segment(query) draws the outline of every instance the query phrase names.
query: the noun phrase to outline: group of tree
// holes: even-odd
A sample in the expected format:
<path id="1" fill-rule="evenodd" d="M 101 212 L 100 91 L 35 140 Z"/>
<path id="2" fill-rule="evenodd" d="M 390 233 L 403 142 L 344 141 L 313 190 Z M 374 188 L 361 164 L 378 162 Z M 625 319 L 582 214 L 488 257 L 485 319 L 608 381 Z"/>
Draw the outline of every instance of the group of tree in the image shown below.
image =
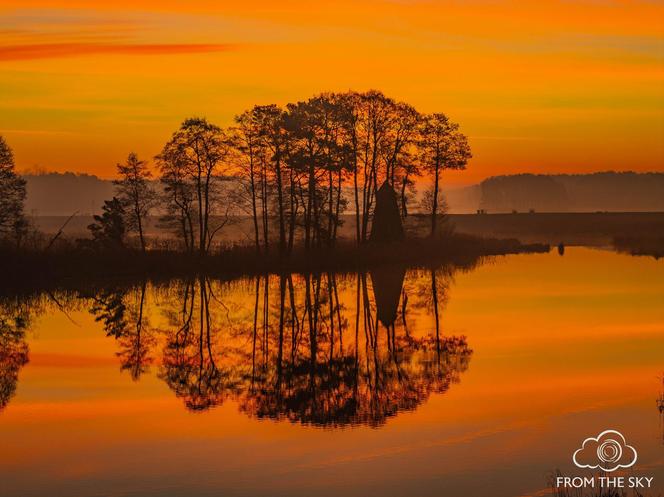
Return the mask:
<path id="1" fill-rule="evenodd" d="M 258 251 L 269 251 L 271 232 L 279 233 L 274 237 L 281 253 L 291 252 L 299 232 L 305 248 L 332 246 L 337 242 L 342 213 L 347 210 L 355 214 L 355 241 L 360 244 L 368 241 L 378 190 L 385 182 L 397 193 L 402 218 L 409 214 L 409 202 L 414 196 L 416 178 L 431 185 L 430 197 L 431 235 L 435 236 L 440 210 L 440 177 L 445 169 L 464 169 L 471 155 L 467 139 L 459 130 L 459 126 L 443 114 L 422 115 L 409 104 L 396 101 L 377 91 L 364 92 L 326 93 L 280 108 L 275 105 L 257 106 L 236 117 L 236 125 L 228 131 L 237 164 L 241 169 L 247 205 L 253 220 L 254 245 Z"/>
<path id="2" fill-rule="evenodd" d="M 282 108 L 276 105 L 255 106 L 236 117 L 233 126 L 223 129 L 202 118 L 186 119 L 155 158 L 159 182 L 154 180 L 148 163 L 132 152 L 124 163 L 118 165 L 115 198 L 108 200 L 90 228 L 95 244 L 104 248 L 123 247 L 128 234 L 135 234 L 142 250 L 146 249 L 145 227 L 148 216 L 156 211 L 161 217 L 161 225 L 175 233 L 185 251 L 204 255 L 210 251 L 216 236 L 231 219 L 249 215 L 252 221 L 252 242 L 257 252 L 268 252 L 275 247 L 280 254 L 289 254 L 299 242 L 307 249 L 334 246 L 337 241 L 344 211 L 354 216 L 356 243 L 368 242 L 378 191 L 385 183 L 393 190 L 403 219 L 409 214 L 410 204 L 414 202 L 416 179 L 431 189 L 421 196 L 431 218 L 431 236 L 435 236 L 441 207 L 440 181 L 443 170 L 465 168 L 471 154 L 467 139 L 445 114 L 421 114 L 411 105 L 393 100 L 378 91 L 350 92 L 324 93 Z M 25 183 L 14 173 L 12 151 L 0 140 L 0 228 L 2 232 L 19 230 L 23 222 L 22 206 L 25 196 Z"/>

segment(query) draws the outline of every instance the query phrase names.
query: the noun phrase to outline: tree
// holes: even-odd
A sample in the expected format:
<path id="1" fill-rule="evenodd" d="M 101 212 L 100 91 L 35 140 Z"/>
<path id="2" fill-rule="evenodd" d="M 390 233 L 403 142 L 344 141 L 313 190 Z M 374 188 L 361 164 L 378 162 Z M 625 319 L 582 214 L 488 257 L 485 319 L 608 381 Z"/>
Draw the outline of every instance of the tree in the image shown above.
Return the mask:
<path id="1" fill-rule="evenodd" d="M 407 189 L 413 187 L 413 177 L 419 174 L 416 158 L 415 146 L 419 137 L 418 128 L 422 118 L 415 108 L 406 103 L 398 102 L 393 105 L 390 113 L 388 133 L 383 143 L 382 153 L 384 158 L 386 173 L 386 180 L 395 190 L 399 189 L 401 215 L 405 218 L 408 214 L 407 203 L 408 198 Z"/>
<path id="2" fill-rule="evenodd" d="M 144 234 L 144 221 L 156 202 L 156 194 L 149 182 L 152 175 L 147 167 L 147 163 L 138 159 L 137 155 L 132 152 L 128 156 L 125 164 L 117 164 L 117 169 L 120 179 L 114 181 L 118 198 L 125 209 L 127 217 L 127 229 L 138 233 L 142 251 L 145 252 L 146 246 Z"/>
<path id="3" fill-rule="evenodd" d="M 287 146 L 286 142 L 287 136 L 284 127 L 284 111 L 275 105 L 257 106 L 252 109 L 252 118 L 257 127 L 258 135 L 268 152 L 269 162 L 273 169 L 274 179 L 277 195 L 277 207 L 279 238 L 279 253 L 283 254 L 287 251 L 286 230 L 286 218 L 287 214 L 285 200 L 285 163 L 284 159 Z"/>
<path id="4" fill-rule="evenodd" d="M 161 173 L 160 180 L 164 189 L 162 203 L 166 212 L 160 219 L 161 226 L 174 229 L 175 234 L 180 236 L 187 252 L 193 252 L 195 244 L 194 239 L 194 228 L 193 221 L 196 216 L 194 186 L 188 175 L 184 154 L 180 152 L 175 148 L 162 153 L 156 157 Z"/>
<path id="5" fill-rule="evenodd" d="M 193 191 L 195 210 L 194 214 L 197 218 L 198 251 L 201 256 L 206 255 L 214 237 L 223 224 L 215 227 L 211 226 L 210 219 L 219 194 L 218 183 L 222 179 L 223 173 L 222 168 L 230 152 L 230 143 L 222 129 L 203 118 L 191 118 L 185 120 L 166 145 L 158 157 L 162 163 L 171 166 L 176 165 L 178 170 L 178 181 L 191 186 Z"/>
<path id="6" fill-rule="evenodd" d="M 286 119 L 286 126 L 290 135 L 288 160 L 291 172 L 303 182 L 296 181 L 304 213 L 304 235 L 305 247 L 320 246 L 324 240 L 329 247 L 335 243 L 337 231 L 340 221 L 339 217 L 346 204 L 342 194 L 342 181 L 344 174 L 353 169 L 352 124 L 352 110 L 349 106 L 349 101 L 344 95 L 325 93 L 295 104 L 289 104 Z"/>
<path id="7" fill-rule="evenodd" d="M 322 127 L 324 123 L 323 109 L 320 100 L 311 99 L 307 101 L 288 104 L 288 112 L 286 118 L 286 125 L 293 143 L 289 155 L 289 162 L 291 167 L 302 179 L 297 188 L 303 210 L 304 244 L 307 249 L 313 246 L 319 232 L 319 219 L 320 203 L 316 193 L 318 185 L 318 176 L 323 160 L 322 142 L 319 138 L 323 133 Z"/>
<path id="8" fill-rule="evenodd" d="M 394 101 L 378 91 L 373 90 L 361 95 L 360 102 L 360 138 L 361 160 L 363 167 L 364 178 L 363 191 L 362 242 L 367 242 L 368 228 L 374 205 L 376 193 L 378 189 L 378 182 L 380 162 L 380 153 L 389 130 L 389 114 Z M 386 170 L 384 177 L 388 177 Z"/>
<path id="9" fill-rule="evenodd" d="M 431 229 L 430 234 L 433 238 L 436 233 L 439 205 L 440 175 L 443 170 L 450 169 L 465 169 L 467 162 L 472 156 L 466 137 L 459 130 L 459 125 L 450 121 L 447 116 L 441 113 L 435 113 L 424 117 L 420 132 L 419 147 L 421 166 L 425 171 L 431 174 L 433 181 L 433 190 L 431 194 Z"/>
<path id="10" fill-rule="evenodd" d="M 436 219 L 437 224 L 436 231 L 439 234 L 451 233 L 453 227 L 449 225 L 448 220 L 449 206 L 446 198 L 441 190 L 439 190 L 437 198 L 435 199 L 437 212 Z M 434 202 L 434 184 L 422 192 L 419 204 L 419 211 L 425 213 L 432 213 Z M 443 230 L 442 233 L 438 230 Z"/>
<path id="11" fill-rule="evenodd" d="M 259 210 L 259 200 L 261 204 L 261 220 L 263 231 L 265 249 L 267 250 L 267 218 L 264 214 L 266 205 L 264 193 L 264 180 L 263 176 L 265 161 L 266 147 L 260 135 L 260 131 L 255 111 L 246 111 L 242 114 L 235 117 L 236 127 L 232 129 L 232 136 L 233 144 L 239 155 L 241 164 L 240 168 L 246 180 L 242 183 L 246 185 L 250 198 L 250 209 L 252 217 L 254 232 L 254 240 L 256 251 L 260 253 Z"/>
<path id="12" fill-rule="evenodd" d="M 94 215 L 94 223 L 88 226 L 95 242 L 100 247 L 106 249 L 119 249 L 124 248 L 124 237 L 126 229 L 125 222 L 125 211 L 121 201 L 116 197 L 105 202 L 102 208 L 103 212 L 102 215 Z"/>
<path id="13" fill-rule="evenodd" d="M 11 149 L 7 144 L 2 136 L 0 136 L 0 238 L 13 238 L 19 245 L 23 235 L 26 231 L 27 225 L 23 210 L 26 197 L 26 181 L 16 174 L 13 154 Z"/>

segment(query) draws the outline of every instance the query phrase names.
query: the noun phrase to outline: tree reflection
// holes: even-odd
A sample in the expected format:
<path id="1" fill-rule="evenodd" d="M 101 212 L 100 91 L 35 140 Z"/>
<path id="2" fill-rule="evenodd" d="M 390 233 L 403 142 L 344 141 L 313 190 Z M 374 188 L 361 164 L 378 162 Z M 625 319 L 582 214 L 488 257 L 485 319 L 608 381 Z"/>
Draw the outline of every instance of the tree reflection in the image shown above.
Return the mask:
<path id="1" fill-rule="evenodd" d="M 143 373 L 147 372 L 153 361 L 151 351 L 156 342 L 155 338 L 150 328 L 145 308 L 147 283 L 144 281 L 139 287 L 134 289 L 120 288 L 106 289 L 93 296 L 93 305 L 90 310 L 97 322 L 101 322 L 107 335 L 116 339 L 120 349 L 117 354 L 121 361 L 121 370 L 129 372 L 132 379 L 137 382 Z"/>
<path id="2" fill-rule="evenodd" d="M 168 292 L 170 330 L 165 332 L 167 337 L 160 375 L 190 410 L 203 410 L 221 404 L 227 397 L 237 401 L 242 412 L 252 417 L 276 419 L 321 426 L 380 425 L 401 411 L 414 409 L 432 394 L 445 392 L 467 368 L 472 354 L 464 337 L 441 337 L 438 307 L 444 299 L 439 294 L 444 287 L 432 276 L 432 301 L 436 302 L 433 329 L 418 338 L 409 334 L 405 292 L 402 288 L 405 271 L 399 271 L 397 275 L 375 272 L 342 278 L 346 299 L 340 299 L 338 276 L 327 273 L 301 276 L 256 277 L 243 292 L 250 296 L 250 307 L 245 302 L 236 307 L 246 311 L 233 322 L 225 305 L 214 297 L 213 284 L 203 277 L 179 285 Z M 401 299 L 401 323 L 396 323 Z M 355 302 L 348 298 L 354 285 Z M 228 322 L 228 329 L 224 331 L 219 322 Z"/>
<path id="3" fill-rule="evenodd" d="M 20 369 L 29 361 L 29 351 L 25 336 L 25 332 L 29 322 L 30 314 L 30 308 L 28 304 L 18 299 L 0 301 L 0 412 L 6 407 L 16 391 Z"/>
<path id="4" fill-rule="evenodd" d="M 177 314 L 171 314 L 171 323 L 177 326 L 177 330 L 169 335 L 164 351 L 159 375 L 175 393 L 177 397 L 182 398 L 187 408 L 193 411 L 205 410 L 221 404 L 234 390 L 233 371 L 220 366 L 217 362 L 213 341 L 217 334 L 214 327 L 210 309 L 210 304 L 213 292 L 209 281 L 201 276 L 194 280 L 184 282 L 179 289 L 182 295 L 181 311 Z"/>
<path id="5" fill-rule="evenodd" d="M 207 279 L 202 275 L 162 285 L 143 283 L 133 286 L 117 286 L 83 293 L 58 293 L 65 305 L 49 293 L 54 305 L 70 319 L 66 309 L 84 306 L 92 313 L 108 337 L 116 340 L 121 371 L 128 371 L 135 382 L 156 363 L 158 375 L 190 411 L 205 411 L 231 398 L 247 416 L 321 426 L 381 425 L 400 412 L 415 409 L 433 393 L 444 393 L 468 367 L 472 353 L 464 337 L 442 336 L 441 316 L 453 272 L 448 268 L 409 272 L 399 267 L 346 275 L 327 273 L 300 275 L 261 276 L 224 283 Z M 19 371 L 28 361 L 28 346 L 24 337 L 30 316 L 43 307 L 42 300 L 0 300 L 0 410 L 6 406 L 16 390 Z"/>
<path id="6" fill-rule="evenodd" d="M 444 393 L 468 367 L 472 353 L 464 337 L 442 336 L 441 311 L 445 304 L 452 272 L 449 268 L 406 273 L 405 268 L 395 267 L 347 275 L 328 273 L 301 275 L 262 276 L 224 283 L 207 279 L 202 275 L 162 285 L 118 286 L 80 295 L 107 335 L 116 341 L 121 371 L 128 371 L 135 382 L 156 363 L 158 375 L 190 411 L 205 411 L 231 399 L 250 417 L 274 419 L 319 426 L 379 426 L 401 411 L 413 410 L 434 393 Z M 14 390 L 18 371 L 28 358 L 20 316 L 13 322 L 3 315 L 0 355 L 2 362 L 3 406 Z"/>

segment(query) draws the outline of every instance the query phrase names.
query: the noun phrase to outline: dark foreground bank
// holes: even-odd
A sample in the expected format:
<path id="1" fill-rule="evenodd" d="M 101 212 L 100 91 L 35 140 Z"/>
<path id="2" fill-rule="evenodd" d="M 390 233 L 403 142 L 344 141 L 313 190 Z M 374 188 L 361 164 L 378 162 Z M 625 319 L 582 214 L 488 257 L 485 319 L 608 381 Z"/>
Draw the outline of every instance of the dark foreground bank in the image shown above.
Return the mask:
<path id="1" fill-rule="evenodd" d="M 0 290 L 5 292 L 23 288 L 68 286 L 69 282 L 78 282 L 112 278 L 130 279 L 135 278 L 167 279 L 201 273 L 220 278 L 230 278 L 260 274 L 293 272 L 298 273 L 313 273 L 327 271 L 360 271 L 387 265 L 397 265 L 412 267 L 443 264 L 472 265 L 482 257 L 532 252 L 548 252 L 550 248 L 547 244 L 524 244 L 515 239 L 492 239 L 457 234 L 438 240 L 419 239 L 387 244 L 369 244 L 359 247 L 352 244 L 341 244 L 333 248 L 324 248 L 306 251 L 299 249 L 287 256 L 280 256 L 277 252 L 259 253 L 253 247 L 237 246 L 203 257 L 173 251 L 153 250 L 144 253 L 132 250 L 106 252 L 72 248 L 53 251 L 20 251 L 5 249 L 0 254 Z"/>

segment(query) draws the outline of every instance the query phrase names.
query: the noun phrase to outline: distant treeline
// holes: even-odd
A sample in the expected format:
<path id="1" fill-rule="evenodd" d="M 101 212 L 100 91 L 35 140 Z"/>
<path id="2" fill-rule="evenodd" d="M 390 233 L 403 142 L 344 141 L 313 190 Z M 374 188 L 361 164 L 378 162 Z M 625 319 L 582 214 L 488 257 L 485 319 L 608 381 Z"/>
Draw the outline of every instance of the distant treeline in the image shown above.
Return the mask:
<path id="1" fill-rule="evenodd" d="M 637 212 L 664 211 L 664 173 L 605 172 L 590 174 L 535 175 L 529 174 L 490 177 L 480 184 L 481 195 L 479 208 L 489 212 L 509 212 L 513 211 L 526 212 L 532 210 L 540 212 L 575 212 L 606 211 Z"/>
<path id="2" fill-rule="evenodd" d="M 483 183 L 464 187 L 440 188 L 450 213 L 473 213 L 480 208 L 493 213 L 517 211 L 525 212 L 532 208 L 539 212 L 594 212 L 598 211 L 637 212 L 664 211 L 662 173 L 604 172 L 592 174 L 564 175 L 507 175 L 487 178 Z M 40 216 L 68 216 L 75 212 L 85 216 L 99 213 L 104 200 L 112 196 L 114 189 L 113 182 L 90 174 L 60 173 L 23 174 L 27 184 L 26 214 Z M 554 195 L 533 192 L 527 178 L 542 178 L 535 181 L 552 186 L 548 179 L 564 186 L 563 200 L 549 201 Z M 411 196 L 410 203 L 414 204 L 413 211 L 420 211 L 419 200 Z M 548 189 L 552 192 L 561 192 L 560 188 L 555 185 Z M 512 200 L 511 195 L 521 195 L 520 200 Z M 483 201 L 483 191 L 488 193 Z M 352 212 L 352 205 L 345 212 Z M 523 181 L 517 190 L 518 181 Z M 158 210 L 151 215 L 158 215 Z"/>
<path id="3" fill-rule="evenodd" d="M 82 215 L 91 215 L 99 212 L 104 201 L 113 196 L 114 188 L 112 180 L 106 180 L 90 174 L 66 172 L 64 173 L 50 172 L 22 174 L 22 178 L 26 181 L 27 195 L 25 206 L 26 214 L 40 216 L 68 216 L 76 212 Z"/>

